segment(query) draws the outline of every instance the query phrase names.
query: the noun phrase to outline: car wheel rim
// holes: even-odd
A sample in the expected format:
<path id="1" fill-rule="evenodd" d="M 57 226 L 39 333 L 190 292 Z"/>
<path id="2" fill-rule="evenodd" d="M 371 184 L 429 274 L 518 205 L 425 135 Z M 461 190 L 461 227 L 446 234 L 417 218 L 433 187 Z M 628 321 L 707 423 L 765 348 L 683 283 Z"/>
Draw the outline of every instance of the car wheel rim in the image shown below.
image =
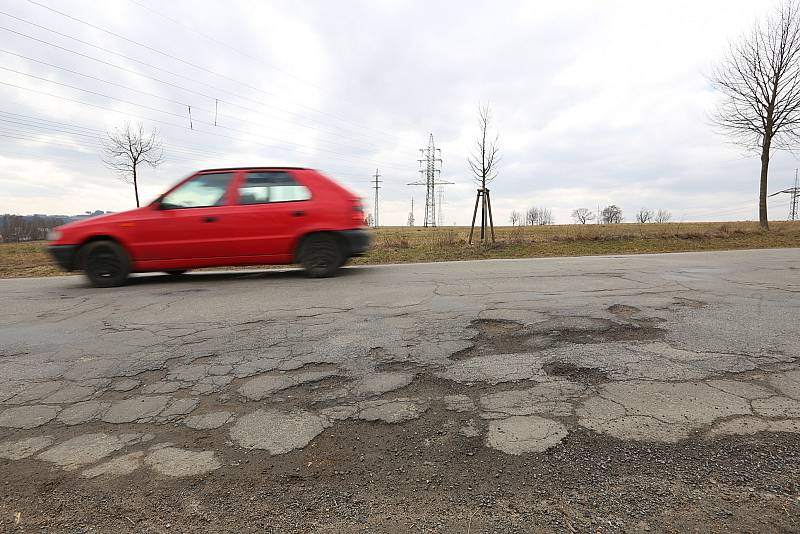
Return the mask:
<path id="1" fill-rule="evenodd" d="M 119 274 L 121 270 L 121 263 L 116 254 L 108 250 L 100 250 L 92 254 L 89 264 L 89 273 L 94 278 L 99 278 L 108 279 L 113 278 Z"/>
<path id="2" fill-rule="evenodd" d="M 327 270 L 335 261 L 334 257 L 335 253 L 329 246 L 324 246 L 319 248 L 318 248 L 312 256 L 310 263 L 312 268 L 316 270 Z"/>

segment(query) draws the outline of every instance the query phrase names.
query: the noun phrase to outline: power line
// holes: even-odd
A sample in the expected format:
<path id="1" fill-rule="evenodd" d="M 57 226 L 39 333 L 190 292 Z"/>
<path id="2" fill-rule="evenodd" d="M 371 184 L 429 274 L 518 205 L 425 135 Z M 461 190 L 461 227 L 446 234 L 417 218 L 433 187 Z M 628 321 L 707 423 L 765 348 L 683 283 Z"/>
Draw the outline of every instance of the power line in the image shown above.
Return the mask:
<path id="1" fill-rule="evenodd" d="M 128 86 L 109 81 L 45 62 L 30 58 L 26 56 L 0 49 L 0 52 L 5 53 L 26 59 L 34 62 L 39 63 L 80 76 L 144 95 L 184 107 L 191 108 L 191 104 L 179 101 L 152 93 L 132 88 Z M 214 116 L 213 126 L 218 126 L 216 105 L 219 100 L 215 100 L 215 110 L 194 106 L 195 111 L 200 111 Z M 44 78 L 38 77 L 6 67 L 0 66 L 0 69 L 7 70 L 19 74 L 59 84 L 62 83 Z M 264 124 L 263 123 L 241 118 L 232 114 L 231 118 L 238 121 L 260 127 Z M 86 91 L 85 89 L 77 88 L 73 86 L 67 85 L 68 87 L 79 90 Z M 339 146 L 333 142 L 323 141 L 333 146 Z M 375 148 L 379 148 L 378 145 L 371 145 Z M 115 98 L 106 95 L 109 98 Z"/>
<path id="2" fill-rule="evenodd" d="M 186 130 L 200 131 L 206 134 L 238 141 L 251 141 L 245 139 L 224 135 L 213 131 L 192 129 L 186 126 L 148 117 L 143 117 L 90 103 L 6 82 L 0 80 L 1 84 L 32 92 L 113 112 L 159 123 Z M 0 67 L 4 69 L 47 82 L 92 94 L 145 109 L 184 119 L 184 115 L 164 110 L 97 92 L 85 89 L 14 70 Z M 307 148 L 340 156 L 325 156 L 334 159 L 341 159 L 345 161 L 351 161 L 355 159 L 372 160 L 368 158 L 355 156 L 319 147 L 315 149 L 302 145 L 294 144 L 294 147 Z M 272 149 L 303 153 L 294 148 L 276 145 L 270 145 L 263 143 L 257 143 Z M 228 127 L 217 127 L 230 131 L 247 135 L 260 135 L 255 132 Z M 287 144 L 293 143 L 283 140 L 262 136 L 262 138 Z M 195 122 L 209 125 L 213 127 L 213 123 L 195 119 Z M 404 170 L 396 167 L 390 167 L 399 170 Z M 310 152 L 305 155 L 312 155 Z"/>
<path id="3" fill-rule="evenodd" d="M 72 20 L 123 40 L 130 43 L 191 67 L 235 83 L 270 96 L 280 97 L 276 94 L 262 89 L 258 87 L 226 75 L 217 72 L 174 55 L 129 38 L 102 27 L 50 7 L 34 0 L 28 0 L 28 2 Z M 350 123 L 357 127 L 366 127 L 372 129 L 377 132 L 392 137 L 397 136 L 366 126 L 360 125 L 349 120 L 338 116 L 300 103 L 294 102 L 295 105 L 313 112 L 332 117 L 338 120 Z"/>
<path id="4" fill-rule="evenodd" d="M 71 124 L 0 110 L 0 123 L 7 122 L 14 125 L 19 131 L 12 131 L 3 137 L 40 142 L 45 142 L 50 145 L 76 150 L 85 146 L 92 146 L 98 150 L 102 150 L 100 139 L 107 134 L 102 130 Z M 171 143 L 163 143 L 164 148 L 168 153 L 168 161 L 196 161 L 197 156 L 204 157 L 214 156 L 224 158 L 230 158 L 230 153 L 223 153 L 208 149 L 191 148 Z M 91 140 L 78 145 L 57 142 L 52 139 L 42 140 L 39 135 L 57 134 L 76 135 Z M 337 177 L 358 180 L 358 176 L 332 168 L 330 173 Z M 93 154 L 96 152 L 86 151 L 81 151 L 82 154 Z M 175 152 L 180 157 L 174 157 Z M 353 172 L 353 168 L 348 171 Z"/>
<path id="5" fill-rule="evenodd" d="M 30 40 L 68 52 L 73 54 L 137 76 L 215 101 L 215 105 L 221 102 L 246 111 L 278 119 L 301 127 L 332 134 L 341 137 L 341 131 L 324 128 L 295 121 L 291 121 L 286 118 L 268 114 L 262 111 L 226 100 L 152 76 L 83 53 L 51 42 L 28 35 L 0 25 L 0 30 L 5 31 Z M 13 18 L 22 22 L 124 59 L 167 74 L 249 102 L 271 108 L 294 117 L 302 116 L 275 104 L 256 100 L 175 72 L 103 47 L 68 35 L 10 14 L 0 11 L 0 14 Z M 362 137 L 366 141 L 358 141 L 378 148 L 377 144 L 371 143 L 372 138 L 356 132 L 356 136 Z M 65 70 L 70 70 L 11 52 L 6 52 L 34 61 L 46 64 L 53 67 Z M 312 121 L 323 124 L 319 119 L 308 117 Z M 352 136 L 355 132 L 347 132 Z M 78 75 L 82 74 L 71 71 Z"/>
<path id="6" fill-rule="evenodd" d="M 160 12 L 136 0 L 128 0 L 132 3 L 160 17 L 189 30 L 194 35 L 199 35 L 208 40 L 246 57 L 254 60 L 269 68 L 298 81 L 322 91 L 324 88 L 315 83 L 300 77 L 292 73 L 268 63 L 261 58 L 248 53 L 208 34 L 177 19 Z M 353 103 L 352 101 L 349 103 L 358 107 L 361 103 Z"/>

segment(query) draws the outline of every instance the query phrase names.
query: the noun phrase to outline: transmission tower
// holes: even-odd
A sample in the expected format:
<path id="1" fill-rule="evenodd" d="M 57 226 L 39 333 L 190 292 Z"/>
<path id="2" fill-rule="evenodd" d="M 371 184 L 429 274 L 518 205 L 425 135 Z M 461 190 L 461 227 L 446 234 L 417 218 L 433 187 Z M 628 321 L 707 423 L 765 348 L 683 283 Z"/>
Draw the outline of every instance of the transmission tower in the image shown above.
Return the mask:
<path id="1" fill-rule="evenodd" d="M 798 178 L 798 171 L 796 168 L 795 173 L 794 184 L 792 188 L 787 189 L 768 195 L 771 197 L 782 193 L 790 194 L 789 213 L 788 220 L 795 221 L 800 218 L 800 213 L 798 213 L 798 204 L 800 204 L 800 182 Z"/>
<path id="2" fill-rule="evenodd" d="M 440 180 L 442 159 L 441 158 L 441 149 L 435 147 L 433 134 L 430 133 L 428 147 L 419 149 L 422 157 L 418 161 L 421 167 L 419 171 L 422 177 L 420 181 L 407 184 L 410 185 L 424 185 L 426 189 L 424 227 L 437 226 L 436 207 L 436 186 L 451 183 Z"/>
<path id="3" fill-rule="evenodd" d="M 377 168 L 374 177 L 374 183 L 373 187 L 375 191 L 374 204 L 374 217 L 373 226 L 377 228 L 379 225 L 379 191 L 380 187 L 379 184 L 383 182 L 378 179 L 381 177 Z"/>
<path id="4" fill-rule="evenodd" d="M 414 200 L 412 196 L 411 203 L 411 211 L 409 212 L 408 221 L 408 226 L 412 228 L 415 224 L 414 207 Z"/>

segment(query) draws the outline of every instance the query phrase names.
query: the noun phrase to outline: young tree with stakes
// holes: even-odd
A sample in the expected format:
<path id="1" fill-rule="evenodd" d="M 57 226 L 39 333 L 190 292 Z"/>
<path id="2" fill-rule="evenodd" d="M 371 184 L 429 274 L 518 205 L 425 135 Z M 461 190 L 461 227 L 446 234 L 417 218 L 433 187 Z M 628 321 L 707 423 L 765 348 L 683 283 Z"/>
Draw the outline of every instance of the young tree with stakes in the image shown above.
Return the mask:
<path id="1" fill-rule="evenodd" d="M 756 23 L 752 30 L 730 45 L 728 54 L 712 73 L 711 82 L 723 96 L 713 120 L 715 124 L 746 150 L 760 153 L 759 221 L 761 227 L 768 229 L 767 206 L 767 184 L 771 152 L 777 149 L 794 149 L 800 140 L 800 3 L 796 0 L 786 0 L 768 19 Z"/>
<path id="2" fill-rule="evenodd" d="M 143 163 L 153 168 L 158 167 L 164 160 L 163 148 L 159 139 L 157 130 L 153 129 L 149 136 L 144 135 L 142 123 L 133 128 L 126 122 L 123 128 L 116 128 L 106 136 L 103 142 L 103 163 L 117 174 L 121 180 L 134 186 L 136 206 L 140 207 L 138 185 L 138 166 Z"/>
<path id="3" fill-rule="evenodd" d="M 495 239 L 489 190 L 486 186 L 497 177 L 497 165 L 500 159 L 498 142 L 500 134 L 495 134 L 494 140 L 489 140 L 491 121 L 491 111 L 488 105 L 479 107 L 478 120 L 480 132 L 476 144 L 475 150 L 468 159 L 469 164 L 475 180 L 479 184 L 468 243 L 472 243 L 476 217 L 479 204 L 481 205 L 481 219 L 480 236 L 481 242 L 487 238 L 486 226 L 488 220 L 491 230 L 491 238 L 493 243 Z"/>

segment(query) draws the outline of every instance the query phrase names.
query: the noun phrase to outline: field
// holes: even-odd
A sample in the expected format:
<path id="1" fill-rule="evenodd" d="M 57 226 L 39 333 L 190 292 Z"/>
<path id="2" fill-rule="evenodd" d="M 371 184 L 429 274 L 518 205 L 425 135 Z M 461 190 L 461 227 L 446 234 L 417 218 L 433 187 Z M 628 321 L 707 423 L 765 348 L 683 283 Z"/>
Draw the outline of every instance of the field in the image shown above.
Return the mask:
<path id="1" fill-rule="evenodd" d="M 505 258 L 623 254 L 790 247 L 800 247 L 800 222 L 777 222 L 772 222 L 770 231 L 762 231 L 756 222 L 583 225 L 568 225 L 509 227 L 496 227 L 496 243 L 468 245 L 469 227 L 424 228 L 420 227 L 384 227 L 376 230 L 374 247 L 366 257 L 353 259 L 352 264 L 375 264 Z M 0 278 L 47 276 L 62 274 L 44 252 L 44 242 L 0 243 Z"/>

